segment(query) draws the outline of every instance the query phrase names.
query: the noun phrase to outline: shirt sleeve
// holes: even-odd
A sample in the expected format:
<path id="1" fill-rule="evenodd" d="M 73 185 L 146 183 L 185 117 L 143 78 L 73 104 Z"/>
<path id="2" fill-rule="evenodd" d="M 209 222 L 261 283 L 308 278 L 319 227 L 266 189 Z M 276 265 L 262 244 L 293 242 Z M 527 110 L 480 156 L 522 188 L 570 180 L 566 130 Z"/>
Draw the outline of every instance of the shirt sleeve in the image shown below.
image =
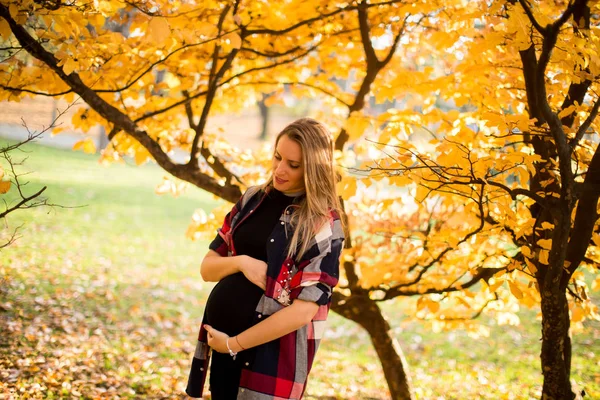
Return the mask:
<path id="1" fill-rule="evenodd" d="M 220 256 L 224 257 L 228 256 L 230 249 L 232 220 L 241 209 L 243 196 L 239 200 L 232 208 L 229 213 L 225 216 L 223 224 L 217 231 L 217 234 L 213 240 L 209 245 L 209 249 L 217 252 Z"/>
<path id="2" fill-rule="evenodd" d="M 320 235 L 317 234 L 315 246 L 319 249 L 317 254 L 308 260 L 301 262 L 298 266 L 298 272 L 292 277 L 290 299 L 297 299 L 314 302 L 320 305 L 326 305 L 330 302 L 333 289 L 337 284 L 339 279 L 339 260 L 343 245 L 344 239 L 341 226 L 340 221 L 336 220 L 329 232 L 328 236 L 319 240 Z"/>

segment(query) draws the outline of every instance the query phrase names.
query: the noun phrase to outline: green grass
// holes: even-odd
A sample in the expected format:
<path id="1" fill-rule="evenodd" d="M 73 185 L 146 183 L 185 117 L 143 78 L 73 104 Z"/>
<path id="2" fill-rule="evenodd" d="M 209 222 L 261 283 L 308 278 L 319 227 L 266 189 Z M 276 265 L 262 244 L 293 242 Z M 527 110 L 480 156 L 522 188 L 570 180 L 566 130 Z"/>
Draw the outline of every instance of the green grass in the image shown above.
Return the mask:
<path id="1" fill-rule="evenodd" d="M 195 208 L 209 210 L 219 203 L 213 197 L 191 186 L 183 196 L 155 195 L 154 189 L 164 174 L 157 166 L 99 165 L 97 156 L 30 145 L 28 159 L 20 172 L 30 171 L 28 193 L 46 185 L 48 202 L 65 207 L 43 207 L 10 214 L 3 236 L 22 224 L 19 241 L 0 252 L 0 352 L 0 398 L 160 398 L 181 398 L 205 300 L 213 284 L 202 283 L 198 269 L 208 243 L 190 241 L 183 236 Z M 533 311 L 520 312 L 520 326 L 498 326 L 491 318 L 481 320 L 492 330 L 489 337 L 474 339 L 462 331 L 436 333 L 426 326 L 405 320 L 402 310 L 413 300 L 401 300 L 382 305 L 406 357 L 418 399 L 539 399 L 541 389 L 539 324 Z M 332 313 L 328 336 L 323 342 L 309 382 L 307 398 L 373 399 L 389 398 L 380 365 L 366 333 L 352 323 Z M 574 336 L 572 380 L 587 391 L 589 398 L 600 397 L 600 324 L 588 321 L 583 332 Z"/>

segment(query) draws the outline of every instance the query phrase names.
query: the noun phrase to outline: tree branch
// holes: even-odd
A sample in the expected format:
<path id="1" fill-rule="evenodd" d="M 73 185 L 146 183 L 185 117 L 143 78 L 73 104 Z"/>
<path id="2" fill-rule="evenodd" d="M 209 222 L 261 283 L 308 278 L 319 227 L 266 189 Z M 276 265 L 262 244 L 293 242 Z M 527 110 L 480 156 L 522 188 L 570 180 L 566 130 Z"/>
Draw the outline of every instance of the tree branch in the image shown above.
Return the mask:
<path id="1" fill-rule="evenodd" d="M 371 41 L 370 34 L 370 28 L 368 20 L 368 12 L 366 7 L 368 3 L 361 1 L 358 8 L 358 20 L 360 28 L 360 34 L 367 65 L 367 70 L 371 65 L 374 69 L 379 64 L 379 60 L 377 57 Z"/>
<path id="2" fill-rule="evenodd" d="M 208 147 L 202 146 L 200 150 L 200 154 L 204 158 L 206 162 L 213 170 L 216 174 L 226 179 L 226 181 L 231 182 L 232 178 L 243 184 L 242 180 L 236 175 L 229 171 L 222 161 L 218 157 L 212 153 Z M 193 118 L 194 118 L 190 100 L 189 102 L 185 103 L 185 109 L 188 120 L 188 123 L 191 129 L 198 130 L 198 125 L 194 123 Z M 184 96 L 188 96 L 187 91 L 183 91 Z"/>
<path id="3" fill-rule="evenodd" d="M 574 137 L 569 144 L 572 152 L 576 146 L 586 133 L 589 128 L 597 116 L 600 106 L 600 97 L 598 97 L 595 102 L 590 111 L 586 119 L 579 128 Z"/>
<path id="4" fill-rule="evenodd" d="M 258 50 L 251 48 L 241 46 L 240 51 L 243 52 L 247 52 L 251 53 L 267 58 L 274 58 L 286 56 L 290 54 L 292 54 L 302 49 L 302 47 L 300 46 L 296 46 L 292 48 L 282 52 L 262 52 Z"/>
<path id="5" fill-rule="evenodd" d="M 379 301 L 384 301 L 392 299 L 399 296 L 411 296 L 424 295 L 438 293 L 447 293 L 461 291 L 470 287 L 482 280 L 487 280 L 497 273 L 505 269 L 506 268 L 479 268 L 477 274 L 473 276 L 465 283 L 455 283 L 445 288 L 439 289 L 433 288 L 429 288 L 425 290 L 411 290 L 396 286 L 387 290 L 385 296 Z M 378 288 L 374 290 L 383 290 Z"/>
<path id="6" fill-rule="evenodd" d="M 234 58 L 238 51 L 238 49 L 233 49 L 220 69 L 217 72 L 220 49 L 222 49 L 218 43 L 214 47 L 211 68 L 209 76 L 208 87 L 207 93 L 201 116 L 199 122 L 194 128 L 195 132 L 191 148 L 189 164 L 197 163 L 199 141 L 204 132 L 208 117 L 209 112 L 217 90 L 219 81 L 227 69 L 229 69 Z M 218 35 L 220 35 L 225 18 L 232 6 L 226 5 L 222 11 L 217 25 Z"/>
<path id="7" fill-rule="evenodd" d="M 541 26 L 536 20 L 530 7 L 527 3 L 526 0 L 519 0 L 519 2 L 524 10 L 530 21 L 536 30 L 544 37 L 547 33 L 546 29 Z"/>
<path id="8" fill-rule="evenodd" d="M 0 88 L 7 91 L 14 92 L 21 92 L 50 97 L 56 97 L 65 95 L 73 92 L 73 90 L 71 89 L 62 92 L 54 93 L 50 93 L 32 90 L 28 89 L 12 87 L 4 85 L 5 84 L 0 84 Z"/>
<path id="9" fill-rule="evenodd" d="M 265 28 L 261 29 L 250 29 L 246 31 L 248 35 L 260 34 L 275 35 L 281 35 L 292 31 L 298 28 L 312 23 L 344 12 L 358 9 L 360 7 L 368 8 L 373 7 L 377 7 L 399 3 L 400 3 L 404 0 L 391 0 L 377 3 L 370 3 L 363 6 L 359 5 L 351 6 L 345 6 L 328 13 L 324 13 L 312 18 L 306 19 L 288 27 L 280 30 L 268 29 Z"/>
<path id="10" fill-rule="evenodd" d="M 590 28 L 590 10 L 586 3 L 587 0 L 576 0 L 574 4 L 573 17 L 574 34 L 584 38 L 586 34 L 585 31 Z M 592 82 L 591 80 L 586 78 L 580 82 L 571 82 L 566 96 L 559 110 L 564 110 L 576 103 L 581 104 L 583 103 L 586 94 Z M 562 118 L 561 121 L 562 125 L 570 127 L 572 126 L 575 119 L 576 113 L 572 113 Z M 583 69 L 586 73 L 590 73 L 589 65 Z"/>
<path id="11" fill-rule="evenodd" d="M 0 213 L 0 218 L 4 218 L 5 216 L 14 211 L 21 208 L 28 202 L 40 196 L 47 188 L 45 185 L 44 187 L 37 192 L 29 196 L 24 196 L 17 204 L 12 207 L 8 208 L 4 211 Z"/>
<path id="12" fill-rule="evenodd" d="M 12 234 L 8 241 L 0 245 L 0 250 L 6 247 L 7 247 L 16 241 L 19 237 L 17 237 L 18 231 L 23 225 L 18 226 L 20 227 L 15 228 L 15 229 Z"/>
<path id="13" fill-rule="evenodd" d="M 221 87 L 237 78 L 253 72 L 274 68 L 283 65 L 291 63 L 305 56 L 316 48 L 320 44 L 317 44 L 304 52 L 284 61 L 276 62 L 264 66 L 251 68 L 233 75 L 219 83 L 217 87 Z M 185 98 L 165 107 L 145 114 L 133 121 L 136 123 L 163 113 L 180 106 L 183 105 L 190 100 L 206 95 L 209 91 L 202 91 Z"/>
<path id="14" fill-rule="evenodd" d="M 44 63 L 51 69 L 88 104 L 91 108 L 117 128 L 126 132 L 134 138 L 147 149 L 157 163 L 166 171 L 178 178 L 191 183 L 230 202 L 234 202 L 238 200 L 241 194 L 239 187 L 227 182 L 222 187 L 217 180 L 204 174 L 199 170 L 198 165 L 180 165 L 173 162 L 156 141 L 151 138 L 145 131 L 141 129 L 126 115 L 103 99 L 95 92 L 83 83 L 79 75 L 74 72 L 66 74 L 62 68 L 58 66 L 58 61 L 54 55 L 48 51 L 29 34 L 25 28 L 18 24 L 11 16 L 7 7 L 0 3 L 0 16 L 8 22 L 11 30 L 21 45 L 30 54 Z"/>
<path id="15" fill-rule="evenodd" d="M 162 58 L 150 64 L 144 69 L 141 72 L 137 73 L 137 76 L 129 80 L 128 83 L 121 87 L 116 89 L 100 89 L 94 90 L 98 93 L 118 93 L 124 91 L 128 89 L 139 81 L 143 77 L 150 72 L 157 66 L 165 62 L 173 55 L 183 50 L 193 47 L 204 45 L 217 40 L 224 36 L 228 34 L 236 31 L 238 29 L 235 29 L 225 33 L 219 33 L 216 37 L 208 39 L 202 42 L 198 43 L 186 44 L 180 47 L 175 49 L 168 54 Z"/>
<path id="16" fill-rule="evenodd" d="M 469 240 L 472 236 L 477 234 L 482 231 L 485 225 L 485 220 L 483 217 L 485 214 L 483 208 L 483 188 L 480 189 L 478 205 L 480 212 L 480 225 L 466 235 L 453 246 L 449 246 L 442 250 L 425 265 L 421 265 L 415 264 L 407 269 L 411 271 L 420 266 L 421 268 L 415 277 L 409 281 L 398 285 L 387 291 L 385 299 L 390 299 L 399 295 L 400 293 L 400 289 L 409 287 L 419 282 L 428 270 L 432 268 L 435 264 L 440 263 L 443 257 L 449 252 L 457 248 L 461 244 Z M 381 288 L 372 288 L 368 290 L 377 290 Z M 387 298 L 387 293 L 391 293 L 391 297 Z"/>
<path id="17" fill-rule="evenodd" d="M 407 14 L 404 19 L 402 25 L 399 30 L 395 36 L 389 51 L 385 58 L 381 62 L 382 66 L 387 65 L 391 60 L 396 51 L 399 42 L 405 30 L 407 21 L 411 14 Z M 418 26 L 425 17 L 424 15 L 417 23 Z"/>
<path id="18" fill-rule="evenodd" d="M 399 30 L 386 57 L 381 62 L 377 57 L 371 41 L 367 9 L 371 5 L 361 1 L 358 8 L 358 18 L 360 30 L 361 40 L 365 54 L 366 64 L 366 74 L 356 95 L 353 103 L 348 110 L 348 116 L 355 112 L 364 108 L 365 102 L 365 98 L 371 90 L 371 87 L 377 76 L 380 70 L 384 68 L 392 59 L 400 39 L 406 27 L 406 22 L 410 15 L 405 16 L 404 22 L 402 26 Z M 334 149 L 341 151 L 348 140 L 349 136 L 345 128 L 342 128 L 335 141 Z"/>
<path id="19" fill-rule="evenodd" d="M 600 190 L 594 189 L 600 187 L 600 147 L 598 147 L 595 152 L 590 163 L 583 185 L 583 189 L 575 210 L 575 215 L 567 249 L 567 254 L 566 259 L 570 264 L 567 269 L 569 276 L 573 274 L 583 260 L 593 234 L 594 228 L 599 216 L 597 211 L 598 201 L 600 197 Z M 567 278 L 565 283 L 563 279 L 563 284 L 569 283 Z"/>
<path id="20" fill-rule="evenodd" d="M 332 92 L 320 87 L 306 82 L 288 81 L 275 82 L 275 81 L 270 82 L 268 81 L 248 81 L 250 82 L 239 83 L 238 86 L 241 85 L 282 85 L 301 86 L 305 86 L 319 91 L 328 96 L 333 98 L 340 103 L 348 107 L 351 105 Z"/>

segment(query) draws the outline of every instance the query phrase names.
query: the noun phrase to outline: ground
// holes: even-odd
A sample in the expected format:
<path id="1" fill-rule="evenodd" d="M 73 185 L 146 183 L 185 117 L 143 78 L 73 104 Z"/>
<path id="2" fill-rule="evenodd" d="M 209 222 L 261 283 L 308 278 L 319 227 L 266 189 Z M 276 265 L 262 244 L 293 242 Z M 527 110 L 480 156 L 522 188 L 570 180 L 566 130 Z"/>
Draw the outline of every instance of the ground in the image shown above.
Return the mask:
<path id="1" fill-rule="evenodd" d="M 19 241 L 0 252 L 0 399 L 105 398 L 182 399 L 201 313 L 212 284 L 204 283 L 199 276 L 199 264 L 208 243 L 186 240 L 184 233 L 195 208 L 211 209 L 220 201 L 193 187 L 178 198 L 155 195 L 154 189 L 164 174 L 156 165 L 134 166 L 130 163 L 105 167 L 98 164 L 96 155 L 31 145 L 24 168 L 33 172 L 27 176 L 31 192 L 45 184 L 50 202 L 61 206 L 17 212 L 5 221 L 2 237 L 21 225 Z M 537 310 L 522 310 L 519 326 L 500 325 L 485 317 L 480 322 L 490 328 L 490 335 L 474 338 L 463 331 L 435 332 L 430 326 L 407 320 L 403 311 L 414 304 L 412 298 L 381 305 L 406 356 L 417 399 L 539 399 L 542 380 L 539 368 L 540 338 Z M 317 357 L 307 390 L 307 399 L 389 399 L 382 370 L 365 331 L 332 312 L 329 328 Z M 586 390 L 590 399 L 600 397 L 600 322 L 589 321 L 580 332 L 574 334 L 573 382 Z"/>

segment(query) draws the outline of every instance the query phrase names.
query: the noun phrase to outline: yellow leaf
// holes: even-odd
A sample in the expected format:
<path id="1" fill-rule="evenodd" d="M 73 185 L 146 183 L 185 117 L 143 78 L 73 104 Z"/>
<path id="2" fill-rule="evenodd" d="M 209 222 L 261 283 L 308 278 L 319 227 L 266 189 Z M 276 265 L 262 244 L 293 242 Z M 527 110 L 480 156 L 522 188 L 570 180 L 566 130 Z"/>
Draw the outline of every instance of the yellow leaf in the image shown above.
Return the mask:
<path id="1" fill-rule="evenodd" d="M 522 299 L 523 298 L 523 294 L 522 292 L 517 286 L 514 282 L 509 280 L 508 282 L 510 290 L 514 297 L 518 299 Z"/>
<path id="2" fill-rule="evenodd" d="M 355 140 L 362 136 L 365 131 L 371 124 L 369 118 L 366 117 L 358 112 L 353 112 L 346 121 L 345 126 L 346 131 L 349 136 L 350 140 Z"/>
<path id="3" fill-rule="evenodd" d="M 357 182 L 356 178 L 347 176 L 343 178 L 337 185 L 337 191 L 340 196 L 345 200 L 347 200 L 356 194 L 357 186 Z"/>
<path id="4" fill-rule="evenodd" d="M 430 300 L 430 301 L 427 302 L 427 306 L 431 312 L 436 313 L 438 312 L 440 308 L 440 304 L 438 302 Z"/>
<path id="5" fill-rule="evenodd" d="M 583 321 L 585 313 L 584 312 L 581 307 L 574 307 L 574 308 L 571 312 L 571 323 Z"/>
<path id="6" fill-rule="evenodd" d="M 427 305 L 426 301 L 424 297 L 420 297 L 417 301 L 416 306 L 418 311 L 420 311 L 424 309 Z"/>
<path id="7" fill-rule="evenodd" d="M 217 32 L 217 28 L 215 25 L 205 21 L 194 24 L 194 32 L 196 35 L 209 37 L 215 35 Z"/>
<path id="8" fill-rule="evenodd" d="M 413 181 L 410 176 L 402 175 L 396 175 L 389 178 L 390 184 L 400 187 L 408 185 L 412 183 L 413 183 Z"/>
<path id="9" fill-rule="evenodd" d="M 173 89 L 181 85 L 181 81 L 174 75 L 172 74 L 168 74 L 164 80 L 167 85 L 168 85 L 169 89 Z"/>
<path id="10" fill-rule="evenodd" d="M 554 224 L 552 224 L 548 222 L 543 222 L 541 226 L 542 226 L 542 229 L 549 230 L 553 229 L 554 228 Z"/>
<path id="11" fill-rule="evenodd" d="M 153 42 L 157 44 L 163 44 L 170 35 L 171 31 L 168 21 L 164 18 L 159 17 L 155 17 L 151 19 L 148 25 L 147 31 L 148 39 Z"/>
<path id="12" fill-rule="evenodd" d="M 464 307 L 468 308 L 472 308 L 469 302 L 467 301 L 462 297 L 457 297 L 457 299 Z"/>
<path id="13" fill-rule="evenodd" d="M 415 201 L 419 202 L 420 203 L 424 202 L 427 197 L 431 194 L 431 190 L 428 188 L 422 185 L 418 185 L 416 189 L 415 197 Z"/>
<path id="14" fill-rule="evenodd" d="M 502 279 L 496 279 L 495 283 L 491 284 L 489 284 L 489 289 L 490 293 L 494 293 L 504 282 L 504 280 Z"/>
<path id="15" fill-rule="evenodd" d="M 597 246 L 600 247 L 600 235 L 598 234 L 593 234 L 592 239 L 593 243 Z"/>
<path id="16" fill-rule="evenodd" d="M 0 181 L 0 194 L 4 194 L 8 192 L 9 191 L 11 186 L 11 182 L 9 181 Z"/>
<path id="17" fill-rule="evenodd" d="M 8 40 L 12 33 L 9 25 L 7 21 L 3 19 L 0 19 L 0 35 L 4 40 Z"/>
<path id="18" fill-rule="evenodd" d="M 577 107 L 574 105 L 572 105 L 562 110 L 558 113 L 558 117 L 561 119 L 566 116 L 570 115 L 571 114 L 575 111 Z"/>
<path id="19" fill-rule="evenodd" d="M 141 165 L 147 161 L 148 159 L 148 152 L 144 150 L 138 150 L 135 152 L 134 159 L 134 160 L 137 166 Z"/>
<path id="20" fill-rule="evenodd" d="M 65 63 L 64 62 L 63 69 L 64 73 L 67 75 L 71 74 L 78 66 L 77 62 L 72 58 L 70 56 Z"/>
<path id="21" fill-rule="evenodd" d="M 532 257 L 532 254 L 530 248 L 526 246 L 522 246 L 521 248 L 521 252 L 525 257 L 530 258 Z"/>
<path id="22" fill-rule="evenodd" d="M 53 136 L 59 134 L 61 132 L 66 131 L 66 127 L 64 126 L 57 126 L 52 129 L 52 134 Z"/>
<path id="23" fill-rule="evenodd" d="M 226 38 L 229 42 L 229 43 L 232 48 L 238 49 L 242 46 L 242 41 L 240 37 L 237 33 L 233 32 L 226 36 Z"/>
<path id="24" fill-rule="evenodd" d="M 5 173 L 3 168 L 0 164 L 0 180 L 2 180 L 2 177 L 3 179 Z"/>
<path id="25" fill-rule="evenodd" d="M 105 23 L 106 19 L 103 15 L 99 13 L 94 13 L 96 14 L 91 14 L 87 15 L 87 17 L 88 23 L 95 27 L 102 27 Z"/>
<path id="26" fill-rule="evenodd" d="M 535 274 L 537 271 L 537 267 L 530 261 L 526 258 L 524 260 L 528 268 L 532 274 Z"/>
<path id="27" fill-rule="evenodd" d="M 95 144 L 90 137 L 85 139 L 77 142 L 73 145 L 73 150 L 82 150 L 86 153 L 91 154 L 95 154 L 96 152 L 96 148 Z"/>
<path id="28" fill-rule="evenodd" d="M 17 19 L 19 10 L 18 9 L 17 5 L 13 3 L 14 4 L 10 4 L 9 9 L 10 14 L 13 19 Z"/>
<path id="29" fill-rule="evenodd" d="M 112 1 L 108 1 L 104 0 L 106 1 L 101 1 L 97 2 L 98 6 L 97 7 L 100 12 L 105 15 L 108 15 L 113 14 L 122 7 L 122 3 L 121 5 L 120 2 Z"/>
<path id="30" fill-rule="evenodd" d="M 547 250 L 540 250 L 539 255 L 539 262 L 545 265 L 549 265 L 549 251 Z"/>
<path id="31" fill-rule="evenodd" d="M 537 241 L 537 245 L 543 249 L 548 250 L 552 249 L 551 248 L 552 243 L 552 239 L 541 239 Z"/>

